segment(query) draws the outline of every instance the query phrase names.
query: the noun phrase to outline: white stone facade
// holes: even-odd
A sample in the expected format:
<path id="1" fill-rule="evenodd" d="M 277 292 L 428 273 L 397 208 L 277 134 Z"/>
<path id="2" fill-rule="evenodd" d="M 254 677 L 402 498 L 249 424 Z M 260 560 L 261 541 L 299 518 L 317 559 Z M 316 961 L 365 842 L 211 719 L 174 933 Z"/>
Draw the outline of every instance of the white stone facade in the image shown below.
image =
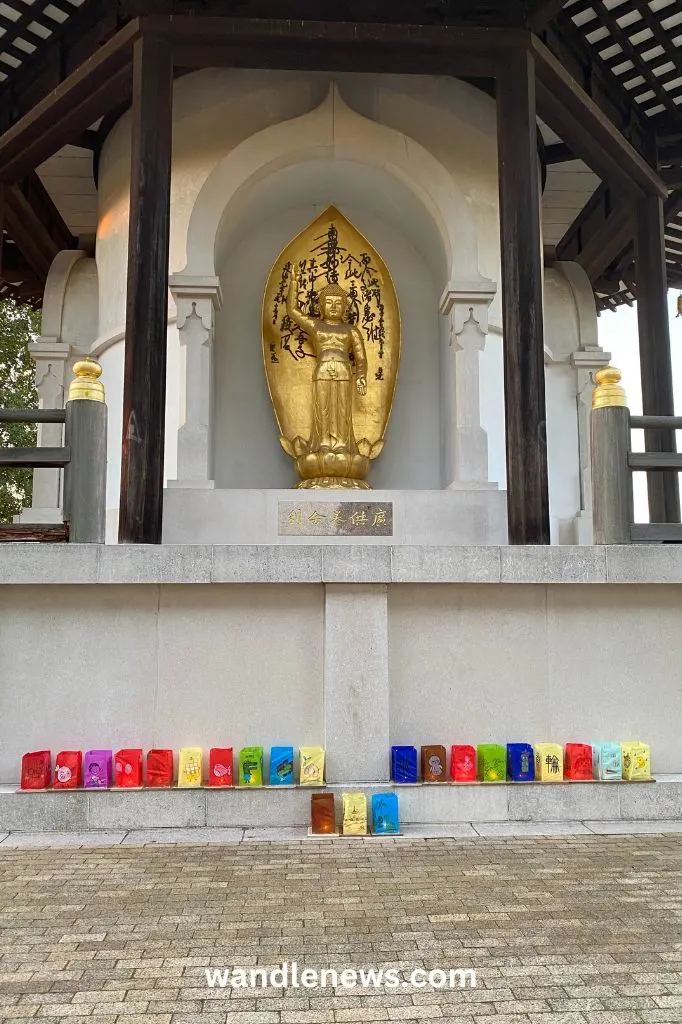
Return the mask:
<path id="1" fill-rule="evenodd" d="M 282 247 L 327 206 L 334 203 L 361 230 L 386 260 L 396 285 L 403 327 L 403 356 L 386 448 L 372 468 L 370 483 L 380 492 L 406 496 L 419 491 L 439 529 L 434 543 L 504 543 L 505 481 L 504 410 L 495 104 L 475 87 L 451 78 L 210 69 L 179 78 L 175 83 L 171 218 L 166 445 L 166 541 L 280 542 L 261 513 L 275 493 L 295 485 L 292 464 L 280 448 L 262 364 L 260 326 L 262 295 L 269 270 Z M 84 350 L 101 359 L 109 407 L 108 538 L 115 541 L 119 483 L 129 192 L 129 117 L 126 113 L 112 129 L 101 152 L 96 263 L 77 254 L 60 254 L 46 294 L 45 315 L 60 323 L 36 351 L 45 403 L 59 403 L 65 360 Z M 546 270 L 545 298 L 550 496 L 553 541 L 565 543 L 590 542 L 586 415 L 591 387 L 590 370 L 607 359 L 596 343 L 596 314 L 590 286 L 579 267 L 557 265 Z M 59 511 L 58 473 L 38 485 L 36 504 Z M 256 524 L 252 537 L 230 528 L 234 517 Z M 429 541 L 408 529 L 404 543 Z"/>
<path id="2" fill-rule="evenodd" d="M 9 682 L 0 689 L 0 783 L 16 783 L 22 754 L 27 750 L 141 746 L 325 745 L 330 783 L 384 782 L 390 744 L 628 740 L 650 742 L 654 772 L 682 772 L 677 715 L 677 650 L 682 658 L 682 549 L 650 546 L 519 548 L 507 547 L 251 547 L 51 545 L 7 544 L 0 551 L 0 678 Z M 446 820 L 439 802 L 421 810 L 422 820 Z M 477 816 L 453 795 L 449 813 Z"/>

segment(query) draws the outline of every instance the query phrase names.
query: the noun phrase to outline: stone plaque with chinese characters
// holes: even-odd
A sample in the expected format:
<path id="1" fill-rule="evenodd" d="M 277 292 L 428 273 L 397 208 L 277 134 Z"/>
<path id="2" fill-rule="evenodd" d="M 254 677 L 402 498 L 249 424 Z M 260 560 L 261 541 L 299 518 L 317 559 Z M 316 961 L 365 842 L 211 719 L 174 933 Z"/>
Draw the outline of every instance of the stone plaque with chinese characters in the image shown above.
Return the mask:
<path id="1" fill-rule="evenodd" d="M 280 501 L 278 507 L 278 535 L 287 536 L 393 536 L 393 502 L 356 502 L 304 501 L 298 502 Z"/>

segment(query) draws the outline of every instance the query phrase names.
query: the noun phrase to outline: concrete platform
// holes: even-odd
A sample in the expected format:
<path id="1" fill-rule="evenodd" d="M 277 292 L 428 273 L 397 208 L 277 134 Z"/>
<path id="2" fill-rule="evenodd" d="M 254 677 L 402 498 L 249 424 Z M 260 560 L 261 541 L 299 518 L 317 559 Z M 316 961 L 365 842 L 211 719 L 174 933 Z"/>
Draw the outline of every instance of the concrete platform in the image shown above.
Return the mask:
<path id="1" fill-rule="evenodd" d="M 0 787 L 0 833 L 25 832 L 86 832 L 125 833 L 136 830 L 165 829 L 206 829 L 206 842 L 213 831 L 304 827 L 309 823 L 311 790 L 305 786 L 283 789 L 158 790 L 18 793 L 11 787 Z M 337 797 L 338 809 L 342 792 L 365 792 L 369 798 L 375 792 L 392 791 L 399 794 L 401 821 L 408 825 L 422 826 L 488 823 L 521 823 L 604 822 L 614 826 L 625 821 L 668 822 L 682 821 L 682 775 L 661 776 L 653 783 L 478 784 L 397 786 L 391 784 L 327 786 Z"/>
<path id="2" fill-rule="evenodd" d="M 494 584 L 682 584 L 682 546 L 667 545 L 577 546 L 376 545 L 371 543 L 339 545 L 301 544 L 280 546 L 271 544 L 213 545 L 208 544 L 106 545 L 7 543 L 0 548 L 0 585 L 252 584 L 370 583 L 391 584 L 459 583 Z"/>

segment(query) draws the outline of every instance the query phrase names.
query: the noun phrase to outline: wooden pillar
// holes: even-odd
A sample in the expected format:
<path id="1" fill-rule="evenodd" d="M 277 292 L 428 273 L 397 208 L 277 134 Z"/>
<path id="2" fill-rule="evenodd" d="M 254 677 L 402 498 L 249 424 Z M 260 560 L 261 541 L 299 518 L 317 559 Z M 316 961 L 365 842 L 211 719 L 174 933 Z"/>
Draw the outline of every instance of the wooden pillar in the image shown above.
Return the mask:
<path id="1" fill-rule="evenodd" d="M 636 269 L 639 342 L 643 408 L 644 415 L 674 415 L 674 402 L 670 342 L 664 234 L 663 201 L 656 197 L 644 197 L 636 203 Z M 667 523 L 680 522 L 680 505 L 678 476 L 677 472 L 653 472 L 647 474 L 648 503 L 651 522 Z M 648 429 L 645 433 L 645 447 L 648 452 L 676 452 L 676 436 L 673 430 Z"/>
<path id="2" fill-rule="evenodd" d="M 497 80 L 497 106 L 504 348 L 505 410 L 507 467 L 508 534 L 510 544 L 549 544 L 549 514 L 546 431 L 543 327 L 542 256 L 534 67 L 534 57 L 524 49 L 508 52 Z"/>
<path id="3" fill-rule="evenodd" d="M 6 187 L 4 183 L 0 182 L 0 279 L 2 279 L 4 248 L 4 231 L 6 208 Z"/>
<path id="4" fill-rule="evenodd" d="M 125 364 L 119 541 L 123 543 L 161 543 L 162 515 L 165 419 L 171 152 L 172 128 L 172 54 L 168 41 L 151 35 L 144 35 L 135 43 L 133 75 L 131 185 L 125 350 Z"/>

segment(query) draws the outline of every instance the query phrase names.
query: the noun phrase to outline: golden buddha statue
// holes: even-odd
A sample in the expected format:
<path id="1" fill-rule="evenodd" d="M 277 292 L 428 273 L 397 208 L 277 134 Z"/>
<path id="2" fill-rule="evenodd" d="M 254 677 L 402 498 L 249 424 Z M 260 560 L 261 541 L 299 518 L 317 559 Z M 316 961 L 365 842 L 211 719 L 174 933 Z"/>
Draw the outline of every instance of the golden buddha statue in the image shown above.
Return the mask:
<path id="1" fill-rule="evenodd" d="M 327 451 L 349 455 L 358 454 L 353 431 L 353 414 L 352 403 L 353 371 L 352 356 L 357 376 L 355 383 L 358 395 L 365 396 L 367 392 L 367 360 L 364 342 L 360 331 L 346 322 L 349 300 L 348 294 L 339 284 L 329 284 L 320 291 L 318 297 L 321 320 L 304 314 L 299 307 L 299 274 L 295 267 L 291 276 L 287 302 L 287 313 L 311 342 L 317 362 L 313 375 L 313 428 L 309 446 L 311 453 Z"/>
<path id="2" fill-rule="evenodd" d="M 295 463 L 302 488 L 369 488 L 366 478 L 371 461 L 381 453 L 393 397 L 400 355 L 400 320 L 395 292 L 387 269 L 371 246 L 337 210 L 331 208 L 291 242 L 275 263 L 266 287 L 263 310 L 263 345 L 266 374 L 280 431 L 281 445 Z M 338 283 L 342 274 L 347 288 Z"/>

